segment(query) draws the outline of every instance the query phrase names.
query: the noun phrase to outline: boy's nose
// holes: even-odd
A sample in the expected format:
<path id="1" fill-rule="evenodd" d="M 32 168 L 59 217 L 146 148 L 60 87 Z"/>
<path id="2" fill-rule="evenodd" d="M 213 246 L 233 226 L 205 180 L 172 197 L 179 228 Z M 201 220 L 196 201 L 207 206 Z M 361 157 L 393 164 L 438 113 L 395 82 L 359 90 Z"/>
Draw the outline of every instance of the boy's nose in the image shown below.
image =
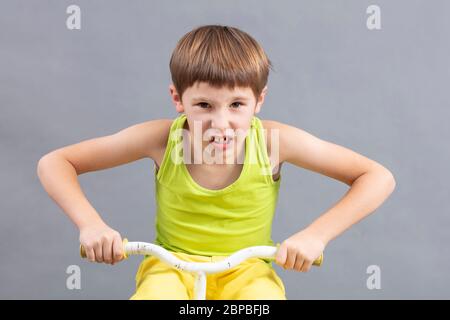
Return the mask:
<path id="1" fill-rule="evenodd" d="M 211 128 L 212 128 L 221 132 L 224 134 L 225 134 L 226 129 L 230 128 L 229 121 L 227 117 L 224 112 L 219 112 L 215 115 L 214 115 L 211 121 Z"/>

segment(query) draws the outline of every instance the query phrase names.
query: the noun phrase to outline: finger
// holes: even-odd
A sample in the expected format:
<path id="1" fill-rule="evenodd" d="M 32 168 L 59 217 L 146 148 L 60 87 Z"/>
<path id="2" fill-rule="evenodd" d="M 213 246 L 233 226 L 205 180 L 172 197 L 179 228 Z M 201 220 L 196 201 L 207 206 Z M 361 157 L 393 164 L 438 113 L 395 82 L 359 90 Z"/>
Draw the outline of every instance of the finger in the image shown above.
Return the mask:
<path id="1" fill-rule="evenodd" d="M 310 269 L 312 265 L 313 261 L 307 261 L 306 259 L 303 263 L 302 267 L 301 268 L 301 272 L 308 272 Z"/>
<path id="2" fill-rule="evenodd" d="M 123 245 L 122 240 L 120 235 L 119 235 L 115 237 L 113 241 L 113 264 L 122 260 L 123 258 Z"/>
<path id="3" fill-rule="evenodd" d="M 85 250 L 87 258 L 90 262 L 94 262 L 96 261 L 95 257 L 95 253 L 93 247 L 86 248 L 85 246 Z"/>
<path id="4" fill-rule="evenodd" d="M 286 261 L 287 253 L 287 248 L 285 245 L 281 245 L 278 250 L 275 261 L 277 264 L 283 267 Z"/>
<path id="5" fill-rule="evenodd" d="M 285 265 L 285 269 L 292 269 L 294 267 L 296 260 L 296 253 L 291 250 L 288 249 L 286 262 Z"/>
<path id="6" fill-rule="evenodd" d="M 112 263 L 112 240 L 111 240 L 108 238 L 103 241 L 102 252 L 103 250 L 103 262 L 110 264 Z"/>
<path id="7" fill-rule="evenodd" d="M 297 255 L 296 261 L 294 267 L 295 270 L 299 272 L 303 271 L 302 270 L 302 267 L 305 263 L 305 261 L 301 255 Z"/>
<path id="8" fill-rule="evenodd" d="M 95 260 L 100 263 L 104 261 L 103 260 L 102 245 L 103 244 L 99 243 L 94 246 L 95 258 Z"/>

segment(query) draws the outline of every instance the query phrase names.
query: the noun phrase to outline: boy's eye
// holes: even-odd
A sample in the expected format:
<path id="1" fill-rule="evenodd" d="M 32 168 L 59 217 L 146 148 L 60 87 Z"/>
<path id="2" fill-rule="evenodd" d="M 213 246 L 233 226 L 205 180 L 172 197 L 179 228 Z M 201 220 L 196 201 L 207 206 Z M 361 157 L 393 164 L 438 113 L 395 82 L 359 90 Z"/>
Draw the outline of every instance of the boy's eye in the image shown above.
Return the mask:
<path id="1" fill-rule="evenodd" d="M 208 103 L 202 102 L 197 104 L 197 105 L 201 107 L 199 108 L 206 108 L 210 105 Z"/>
<path id="2" fill-rule="evenodd" d="M 201 108 L 205 109 L 209 107 L 209 104 L 204 102 L 201 102 L 196 105 L 199 106 Z M 239 102 L 235 102 L 231 104 L 231 107 L 236 109 L 240 107 L 243 104 Z"/>

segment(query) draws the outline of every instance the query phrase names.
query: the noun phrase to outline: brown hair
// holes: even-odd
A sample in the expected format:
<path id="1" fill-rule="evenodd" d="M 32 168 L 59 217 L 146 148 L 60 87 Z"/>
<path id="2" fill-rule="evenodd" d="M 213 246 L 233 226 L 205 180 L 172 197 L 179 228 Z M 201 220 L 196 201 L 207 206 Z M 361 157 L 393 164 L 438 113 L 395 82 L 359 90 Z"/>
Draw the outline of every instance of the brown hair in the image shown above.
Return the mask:
<path id="1" fill-rule="evenodd" d="M 218 88 L 225 86 L 233 90 L 235 86 L 251 88 L 256 98 L 260 95 L 268 80 L 269 68 L 272 68 L 272 64 L 259 44 L 248 34 L 234 27 L 215 25 L 205 25 L 197 28 L 184 35 L 178 42 L 172 54 L 170 61 L 170 70 L 173 83 L 181 99 L 184 91 L 196 82 L 206 82 Z"/>

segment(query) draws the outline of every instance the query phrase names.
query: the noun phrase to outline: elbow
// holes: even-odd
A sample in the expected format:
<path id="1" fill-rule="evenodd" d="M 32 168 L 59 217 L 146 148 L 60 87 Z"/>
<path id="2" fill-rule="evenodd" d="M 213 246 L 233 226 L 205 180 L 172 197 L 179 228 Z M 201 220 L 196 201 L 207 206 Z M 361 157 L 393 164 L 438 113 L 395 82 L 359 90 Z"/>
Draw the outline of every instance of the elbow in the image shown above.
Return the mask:
<path id="1" fill-rule="evenodd" d="M 372 170 L 377 174 L 378 174 L 380 178 L 385 183 L 386 187 L 390 192 L 391 194 L 395 189 L 396 185 L 396 181 L 395 178 L 393 174 L 390 170 L 383 166 L 379 164 L 377 164 Z"/>
<path id="2" fill-rule="evenodd" d="M 53 152 L 49 152 L 51 153 L 46 154 L 40 158 L 37 164 L 36 171 L 37 176 L 38 176 L 40 180 L 45 170 L 47 170 L 48 167 L 52 165 L 50 163 L 54 156 L 55 156 Z"/>
<path id="3" fill-rule="evenodd" d="M 396 187 L 396 181 L 394 176 L 392 172 L 387 169 L 384 169 L 383 172 L 383 176 L 385 176 L 386 184 L 388 190 L 390 195 L 395 189 Z"/>
<path id="4" fill-rule="evenodd" d="M 392 191 L 394 191 L 396 187 L 396 181 L 394 175 L 390 172 L 389 171 L 391 178 Z"/>
<path id="5" fill-rule="evenodd" d="M 394 176 L 392 172 L 383 166 L 379 165 L 375 166 L 377 167 L 371 169 L 367 171 L 368 174 L 372 174 L 375 177 L 377 177 L 377 179 L 381 184 L 388 192 L 390 194 L 395 190 L 396 186 L 396 181 Z"/>
<path id="6" fill-rule="evenodd" d="M 47 154 L 40 158 L 37 164 L 36 171 L 37 176 L 41 179 L 44 168 L 45 166 L 46 168 L 46 163 L 48 162 L 49 156 L 51 154 Z"/>

